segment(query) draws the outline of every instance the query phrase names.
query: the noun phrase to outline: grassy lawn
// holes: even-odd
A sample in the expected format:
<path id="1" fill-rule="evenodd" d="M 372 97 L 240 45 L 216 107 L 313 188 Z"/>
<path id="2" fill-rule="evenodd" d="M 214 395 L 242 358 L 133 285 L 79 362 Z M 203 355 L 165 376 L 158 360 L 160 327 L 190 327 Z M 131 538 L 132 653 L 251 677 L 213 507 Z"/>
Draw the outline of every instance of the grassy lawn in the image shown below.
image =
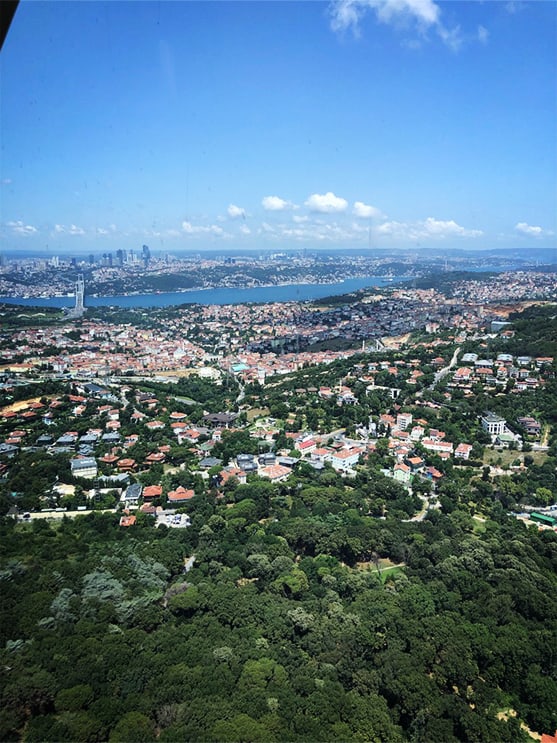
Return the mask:
<path id="1" fill-rule="evenodd" d="M 390 579 L 394 578 L 399 575 L 404 573 L 404 566 L 393 566 L 381 571 L 381 576 L 383 583 Z"/>
<path id="2" fill-rule="evenodd" d="M 246 415 L 248 422 L 252 423 L 251 422 L 259 418 L 269 416 L 269 408 L 253 408 L 248 410 Z"/>
<path id="3" fill-rule="evenodd" d="M 403 573 L 405 568 L 405 564 L 396 564 L 387 558 L 381 558 L 378 562 L 378 567 L 381 575 L 381 579 L 383 583 L 387 580 L 395 577 L 399 574 Z M 366 570 L 371 571 L 375 574 L 377 574 L 377 569 L 375 564 L 373 561 L 357 562 L 357 568 L 361 570 Z"/>
<path id="4" fill-rule="evenodd" d="M 536 465 L 541 465 L 547 458 L 547 452 L 543 451 L 534 451 L 527 453 L 505 449 L 500 450 L 496 449 L 485 449 L 483 461 L 484 465 L 501 466 L 499 467 L 511 466 L 515 460 L 520 460 L 521 464 L 526 456 L 530 456 Z"/>
<path id="5" fill-rule="evenodd" d="M 476 514 L 473 518 L 473 534 L 481 534 L 486 531 L 485 520 L 486 520 L 484 516 L 480 514 Z"/>

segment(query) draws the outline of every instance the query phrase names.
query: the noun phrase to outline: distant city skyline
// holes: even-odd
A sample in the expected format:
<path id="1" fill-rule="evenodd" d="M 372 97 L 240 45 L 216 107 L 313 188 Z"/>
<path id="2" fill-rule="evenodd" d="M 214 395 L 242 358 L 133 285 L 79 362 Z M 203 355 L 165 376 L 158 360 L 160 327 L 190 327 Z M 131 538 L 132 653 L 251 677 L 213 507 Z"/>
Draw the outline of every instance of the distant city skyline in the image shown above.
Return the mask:
<path id="1" fill-rule="evenodd" d="M 2 134 L 0 238 L 5 252 L 84 255 L 150 247 L 152 252 L 319 249 L 323 248 L 492 249 L 497 248 L 536 249 L 556 246 L 557 204 L 557 5 L 552 2 L 436 2 L 425 0 L 340 0 L 333 2 L 22 2 L 17 10 L 2 54 Z"/>

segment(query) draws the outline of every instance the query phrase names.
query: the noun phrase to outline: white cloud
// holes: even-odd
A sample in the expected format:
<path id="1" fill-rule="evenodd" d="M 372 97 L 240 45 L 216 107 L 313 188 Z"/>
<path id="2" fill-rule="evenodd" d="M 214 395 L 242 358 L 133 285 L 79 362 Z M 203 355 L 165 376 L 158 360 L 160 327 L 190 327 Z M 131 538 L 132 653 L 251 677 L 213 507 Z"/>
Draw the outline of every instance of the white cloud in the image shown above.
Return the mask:
<path id="1" fill-rule="evenodd" d="M 101 229 L 100 227 L 96 229 L 97 234 L 103 236 L 109 234 L 109 230 L 102 228 Z"/>
<path id="2" fill-rule="evenodd" d="M 353 208 L 353 213 L 356 217 L 361 218 L 379 218 L 383 216 L 380 210 L 374 206 L 368 205 L 360 201 L 355 201 Z"/>
<path id="3" fill-rule="evenodd" d="M 524 235 L 537 237 L 541 237 L 545 235 L 549 235 L 554 234 L 550 231 L 546 230 L 539 226 L 530 225 L 525 222 L 520 222 L 515 225 L 515 230 L 520 233 Z"/>
<path id="4" fill-rule="evenodd" d="M 458 52 L 463 43 L 460 33 L 460 26 L 449 29 L 439 24 L 437 27 L 437 32 L 444 44 L 454 52 Z"/>
<path id="5" fill-rule="evenodd" d="M 364 11 L 361 6 L 361 2 L 348 0 L 338 0 L 330 5 L 331 26 L 335 32 L 342 32 L 351 29 L 355 35 L 359 35 L 359 24 L 361 16 Z"/>
<path id="6" fill-rule="evenodd" d="M 218 225 L 203 226 L 197 225 L 193 225 L 188 221 L 183 221 L 181 226 L 183 231 L 187 234 L 191 235 L 195 235 L 210 234 L 219 237 L 223 237 L 225 234 L 224 230 Z"/>
<path id="7" fill-rule="evenodd" d="M 260 232 L 269 233 L 273 233 L 275 232 L 275 228 L 273 226 L 266 222 L 262 222 Z"/>
<path id="8" fill-rule="evenodd" d="M 305 204 L 311 211 L 323 213 L 335 213 L 344 212 L 348 206 L 348 202 L 342 198 L 329 191 L 325 194 L 312 194 L 305 202 Z"/>
<path id="9" fill-rule="evenodd" d="M 38 232 L 37 228 L 31 225 L 26 225 L 20 220 L 16 221 L 10 221 L 5 224 L 16 234 L 26 236 L 34 234 Z"/>
<path id="10" fill-rule="evenodd" d="M 405 48 L 413 50 L 418 50 L 422 48 L 423 44 L 419 39 L 406 39 L 401 42 L 401 45 Z"/>
<path id="11" fill-rule="evenodd" d="M 468 237 L 477 237 L 483 234 L 481 230 L 467 229 L 459 225 L 453 220 L 445 221 L 436 219 L 432 217 L 428 217 L 423 224 L 424 229 L 426 233 L 432 236 L 449 237 L 447 236 L 458 235 Z"/>
<path id="12" fill-rule="evenodd" d="M 233 219 L 240 218 L 246 219 L 246 213 L 244 209 L 234 204 L 230 204 L 227 210 L 228 216 Z"/>
<path id="13" fill-rule="evenodd" d="M 479 24 L 477 31 L 477 37 L 479 42 L 483 44 L 486 44 L 489 38 L 489 31 L 484 26 L 480 25 Z"/>
<path id="14" fill-rule="evenodd" d="M 272 233 L 272 236 L 284 240 L 309 241 L 318 241 L 322 242 L 329 241 L 338 243 L 339 242 L 357 239 L 359 231 L 346 227 L 335 222 L 331 223 L 321 222 L 312 222 L 306 221 L 293 226 L 286 224 L 278 224 Z"/>
<path id="15" fill-rule="evenodd" d="M 59 224 L 55 224 L 54 229 L 54 234 L 67 234 L 75 236 L 85 234 L 85 230 L 81 227 L 74 224 L 67 226 Z"/>
<path id="16" fill-rule="evenodd" d="M 151 229 L 133 230 L 133 232 L 141 234 L 145 239 L 152 238 L 178 237 L 183 234 L 180 230 L 173 228 L 159 230 L 152 228 Z"/>
<path id="17" fill-rule="evenodd" d="M 464 227 L 453 220 L 439 220 L 433 217 L 414 222 L 387 221 L 381 214 L 382 222 L 371 226 L 359 218 L 347 219 L 344 214 L 339 214 L 339 218 L 330 217 L 318 218 L 302 215 L 293 215 L 290 221 L 270 224 L 263 221 L 256 233 L 268 239 L 287 241 L 357 244 L 367 239 L 370 233 L 390 240 L 435 242 L 452 239 L 471 239 L 480 237 L 483 233 L 481 230 Z"/>
<path id="18" fill-rule="evenodd" d="M 399 239 L 408 240 L 433 239 L 444 239 L 452 237 L 463 237 L 472 238 L 479 237 L 484 233 L 480 230 L 472 229 L 468 229 L 460 225 L 453 220 L 438 220 L 429 216 L 426 220 L 413 223 L 406 223 L 394 221 L 384 222 L 376 228 L 379 234 L 392 236 Z"/>
<path id="19" fill-rule="evenodd" d="M 277 196 L 265 196 L 262 200 L 262 205 L 265 210 L 270 211 L 282 211 L 295 208 L 297 207 L 291 202 L 283 199 Z"/>
<path id="20" fill-rule="evenodd" d="M 249 235 L 251 234 L 251 230 L 250 229 L 247 225 L 243 224 L 240 227 L 240 232 L 245 235 Z"/>
<path id="21" fill-rule="evenodd" d="M 287 238 L 296 239 L 305 239 L 309 235 L 308 231 L 301 228 L 285 228 L 282 232 L 282 236 Z"/>
<path id="22" fill-rule="evenodd" d="M 10 178 L 4 178 L 0 181 L 2 185 L 8 185 L 12 184 L 12 179 Z"/>
<path id="23" fill-rule="evenodd" d="M 335 0 L 330 8 L 332 30 L 339 31 L 351 30 L 358 34 L 360 20 L 368 10 L 374 10 L 379 20 L 385 23 L 390 23 L 409 18 L 426 27 L 439 23 L 440 7 L 432 0 Z"/>
<path id="24" fill-rule="evenodd" d="M 433 0 L 333 0 L 330 6 L 331 26 L 335 32 L 344 32 L 350 30 L 357 36 L 359 35 L 359 25 L 362 18 L 367 11 L 373 11 L 380 22 L 395 25 L 407 25 L 409 21 L 414 24 L 422 35 L 432 27 L 445 44 L 455 51 L 461 46 L 460 28 L 449 29 L 441 23 L 441 7 Z"/>
<path id="25" fill-rule="evenodd" d="M 431 25 L 439 22 L 440 12 L 439 5 L 432 0 L 367 0 L 363 0 L 363 3 L 371 7 L 375 7 L 378 16 L 383 22 L 390 23 L 404 16 L 412 18 L 425 25 Z"/>
<path id="26" fill-rule="evenodd" d="M 504 6 L 506 11 L 510 14 L 515 14 L 525 9 L 525 3 L 520 0 L 510 0 Z"/>

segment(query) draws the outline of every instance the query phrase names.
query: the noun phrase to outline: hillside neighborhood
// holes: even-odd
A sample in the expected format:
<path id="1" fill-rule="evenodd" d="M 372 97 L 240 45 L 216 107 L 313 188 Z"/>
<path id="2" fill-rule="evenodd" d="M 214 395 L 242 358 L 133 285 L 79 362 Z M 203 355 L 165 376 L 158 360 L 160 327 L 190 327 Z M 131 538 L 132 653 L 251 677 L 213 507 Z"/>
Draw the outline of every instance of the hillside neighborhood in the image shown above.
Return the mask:
<path id="1" fill-rule="evenodd" d="M 364 468 L 373 466 L 407 492 L 407 517 L 424 516 L 420 495 L 427 496 L 426 507 L 439 507 L 438 489 L 453 468 L 483 467 L 483 481 L 526 470 L 526 451 L 546 451 L 551 428 L 540 406 L 528 401 L 554 379 L 554 357 L 496 350 L 516 342 L 513 324 L 505 321 L 493 332 L 493 319 L 478 318 L 466 332 L 458 316 L 453 332 L 428 330 L 378 341 L 371 351 L 357 347 L 340 351 L 258 351 L 237 349 L 233 355 L 198 345 L 177 333 L 177 321 L 170 322 L 162 338 L 156 331 L 82 318 L 75 329 L 64 324 L 10 332 L 2 385 L 6 400 L 15 391 L 19 400 L 0 409 L 3 439 L 0 445 L 0 477 L 9 485 L 6 504 L 16 512 L 111 508 L 122 509 L 122 526 L 134 525 L 133 513 L 170 515 L 185 509 L 191 499 L 211 490 L 223 497 L 230 489 L 255 477 L 274 483 L 285 483 L 301 466 L 319 472 L 330 470 L 348 481 Z M 30 493 L 17 470 L 22 454 L 38 461 L 44 456 L 57 461 L 55 478 Z M 516 451 L 512 468 L 486 463 L 486 451 Z M 271 327 L 259 324 L 258 313 L 269 309 L 239 308 L 238 316 L 247 311 L 258 333 Z M 271 307 L 274 318 L 292 317 L 291 305 Z M 221 330 L 221 323 L 211 319 L 205 326 L 212 331 Z M 504 401 L 504 416 L 490 409 Z M 354 310 L 346 307 L 340 313 L 354 319 Z M 290 332 L 274 322 L 275 331 Z M 512 398 L 522 401 L 513 407 Z"/>

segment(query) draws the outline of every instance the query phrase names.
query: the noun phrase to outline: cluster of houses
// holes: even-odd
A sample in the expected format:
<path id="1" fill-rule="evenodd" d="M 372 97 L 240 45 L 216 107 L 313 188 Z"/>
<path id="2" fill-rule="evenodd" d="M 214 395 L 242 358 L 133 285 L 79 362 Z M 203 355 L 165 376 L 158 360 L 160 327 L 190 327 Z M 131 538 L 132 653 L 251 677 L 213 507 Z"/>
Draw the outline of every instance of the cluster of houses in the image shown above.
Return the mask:
<path id="1" fill-rule="evenodd" d="M 8 367 L 15 372 L 29 371 L 48 364 L 54 372 L 77 375 L 104 375 L 120 371 L 131 371 L 135 373 L 148 374 L 163 370 L 179 370 L 205 360 L 208 354 L 205 350 L 181 335 L 173 335 L 150 329 L 140 329 L 127 325 L 114 325 L 99 321 L 83 320 L 78 339 L 67 333 L 68 327 L 55 325 L 41 328 L 30 328 L 13 334 L 14 348 L 4 349 L 5 361 L 19 358 L 23 352 L 29 359 L 23 365 L 16 362 Z M 57 348 L 57 354 L 43 354 L 45 349 Z M 76 345 L 81 349 L 76 353 Z"/>
<path id="2" fill-rule="evenodd" d="M 120 519 L 120 526 L 127 527 L 135 525 L 137 518 L 136 511 L 157 517 L 157 527 L 162 523 L 169 527 L 182 527 L 191 525 L 190 518 L 185 514 L 176 514 L 175 509 L 183 506 L 194 497 L 195 493 L 193 489 L 188 489 L 180 486 L 165 493 L 166 508 L 159 504 L 163 497 L 163 489 L 160 484 L 143 487 L 140 483 L 135 482 L 129 485 L 122 493 L 120 497 L 120 502 L 123 509 L 123 513 Z"/>
<path id="3" fill-rule="evenodd" d="M 408 486 L 417 475 L 437 483 L 443 475 L 425 459 L 424 451 L 455 462 L 469 460 L 473 448 L 471 442 L 449 442 L 445 433 L 429 425 L 428 421 L 403 411 L 395 415 L 384 414 L 360 432 L 361 440 L 357 441 L 341 436 L 287 433 L 296 457 L 286 451 L 239 455 L 229 463 L 212 456 L 212 448 L 221 440 L 225 429 L 235 430 L 238 414 L 230 412 L 208 413 L 194 426 L 185 412 L 165 410 L 155 395 L 136 391 L 134 401 L 125 402 L 131 387 L 121 386 L 117 391 L 92 383 L 81 383 L 76 393 L 64 398 L 33 400 L 11 406 L 0 413 L 2 419 L 13 424 L 14 428 L 0 445 L 0 478 L 9 470 L 8 459 L 16 455 L 20 448 L 41 449 L 53 454 L 68 453 L 72 475 L 119 489 L 123 506 L 131 517 L 130 509 L 140 508 L 148 513 L 155 513 L 160 501 L 174 507 L 184 506 L 194 495 L 194 491 L 182 486 L 164 493 L 160 484 L 141 488 L 133 477 L 155 465 L 167 463 L 173 440 L 196 454 L 198 469 L 220 489 L 232 478 L 244 483 L 248 475 L 255 474 L 272 482 L 285 481 L 300 460 L 319 470 L 330 464 L 334 470 L 347 477 L 354 476 L 356 465 L 376 448 L 377 435 L 387 437 L 395 463 L 390 474 L 399 482 Z M 540 384 L 540 370 L 553 359 L 499 354 L 495 360 L 480 359 L 477 354 L 465 354 L 449 385 L 467 390 L 478 380 L 499 386 L 515 379 L 514 389 Z M 376 389 L 375 376 L 383 371 L 414 384 L 423 376 L 419 359 L 390 361 L 379 359 L 354 366 L 354 377 L 366 384 L 368 391 Z M 481 425 L 497 446 L 509 446 L 521 438 L 509 429 L 505 419 L 487 411 L 481 418 Z M 351 388 L 341 382 L 334 387 L 323 386 L 302 390 L 325 400 L 335 400 L 338 405 L 356 405 L 358 400 Z M 83 432 L 68 430 L 51 436 L 48 428 L 58 421 L 59 407 L 67 415 L 76 420 L 94 417 L 96 425 Z M 254 438 L 272 442 L 279 432 L 272 422 L 259 420 L 250 430 Z M 542 425 L 533 417 L 521 417 L 517 421 L 528 436 L 539 436 Z M 29 425 L 41 421 L 47 429 L 33 441 L 29 441 Z M 244 372 L 232 369 L 247 380 L 253 363 L 261 363 L 260 354 L 252 354 Z M 441 355 L 430 362 L 435 368 L 446 365 L 446 360 Z M 122 432 L 123 412 L 127 406 L 125 428 Z M 323 354 L 330 362 L 338 354 Z M 389 388 L 392 398 L 401 390 Z"/>
<path id="4" fill-rule="evenodd" d="M 222 439 L 223 430 L 235 428 L 237 413 L 207 413 L 201 424 L 192 425 L 185 412 L 162 410 L 158 399 L 150 393 L 136 393 L 136 405 L 128 420 L 137 431 L 123 436 L 120 430 L 122 407 L 112 391 L 95 384 L 86 384 L 77 393 L 69 396 L 73 417 L 78 418 L 92 413 L 103 421 L 103 427 L 89 429 L 83 434 L 69 430 L 55 438 L 44 432 L 34 442 L 35 449 L 41 447 L 51 453 L 70 453 L 71 474 L 79 478 L 102 481 L 105 486 L 121 486 L 130 482 L 130 476 L 166 461 L 171 446 L 167 443 L 153 444 L 139 461 L 133 455 L 135 444 L 148 443 L 153 433 L 163 431 L 173 436 L 178 444 L 186 444 L 198 457 L 198 468 L 203 472 L 218 468 L 213 484 L 221 488 L 232 476 L 243 482 L 250 473 L 279 483 L 288 478 L 294 466 L 302 459 L 319 471 L 328 463 L 338 472 L 346 476 L 354 475 L 356 464 L 376 447 L 372 439 L 379 432 L 389 438 L 389 449 L 396 461 L 392 474 L 395 479 L 407 485 L 417 474 L 437 482 L 442 475 L 415 453 L 416 444 L 443 459 L 468 460 L 473 449 L 469 442 L 449 442 L 444 432 L 429 426 L 425 419 L 415 419 L 410 412 L 399 412 L 396 416 L 384 414 L 362 434 L 363 441 L 354 441 L 340 436 L 324 445 L 328 436 L 287 433 L 298 456 L 292 457 L 288 453 L 240 454 L 234 462 L 224 463 L 210 454 L 213 446 Z M 122 503 L 126 509 L 140 505 L 148 512 L 154 500 L 165 498 L 168 505 L 181 506 L 194 496 L 194 492 L 183 487 L 163 494 L 160 484 L 142 489 L 135 482 L 123 492 Z M 30 412 L 34 418 L 40 415 L 46 425 L 51 425 L 57 406 L 62 404 L 58 398 L 47 402 L 31 402 L 17 411 L 11 410 L 2 414 L 5 419 L 25 419 Z M 509 445 L 515 436 L 507 429 L 506 420 L 487 412 L 480 422 L 498 445 Z M 314 391 L 323 399 L 335 398 L 338 404 L 356 404 L 357 400 L 349 387 L 340 384 L 336 388 L 322 387 Z M 13 457 L 24 441 L 26 430 L 14 429 L 0 446 L 0 453 Z M 272 441 L 279 429 L 260 421 L 251 431 L 255 438 Z M 530 417 L 519 420 L 529 434 L 539 431 L 539 423 Z M 392 369 L 386 362 L 373 362 L 371 373 L 382 368 Z M 105 452 L 102 456 L 94 456 L 99 444 Z M 99 475 L 100 467 L 109 474 Z M 126 393 L 131 390 L 126 387 L 119 391 Z"/>
<path id="5" fill-rule="evenodd" d="M 475 353 L 465 353 L 461 360 L 463 365 L 457 368 L 448 384 L 449 389 L 462 389 L 465 394 L 473 395 L 473 385 L 480 383 L 487 387 L 507 389 L 508 382 L 514 382 L 510 387 L 511 392 L 515 393 L 538 388 L 543 382 L 539 372 L 544 366 L 553 364 L 553 357 L 544 357 L 516 356 L 506 353 L 499 353 L 495 359 L 481 358 Z"/>

